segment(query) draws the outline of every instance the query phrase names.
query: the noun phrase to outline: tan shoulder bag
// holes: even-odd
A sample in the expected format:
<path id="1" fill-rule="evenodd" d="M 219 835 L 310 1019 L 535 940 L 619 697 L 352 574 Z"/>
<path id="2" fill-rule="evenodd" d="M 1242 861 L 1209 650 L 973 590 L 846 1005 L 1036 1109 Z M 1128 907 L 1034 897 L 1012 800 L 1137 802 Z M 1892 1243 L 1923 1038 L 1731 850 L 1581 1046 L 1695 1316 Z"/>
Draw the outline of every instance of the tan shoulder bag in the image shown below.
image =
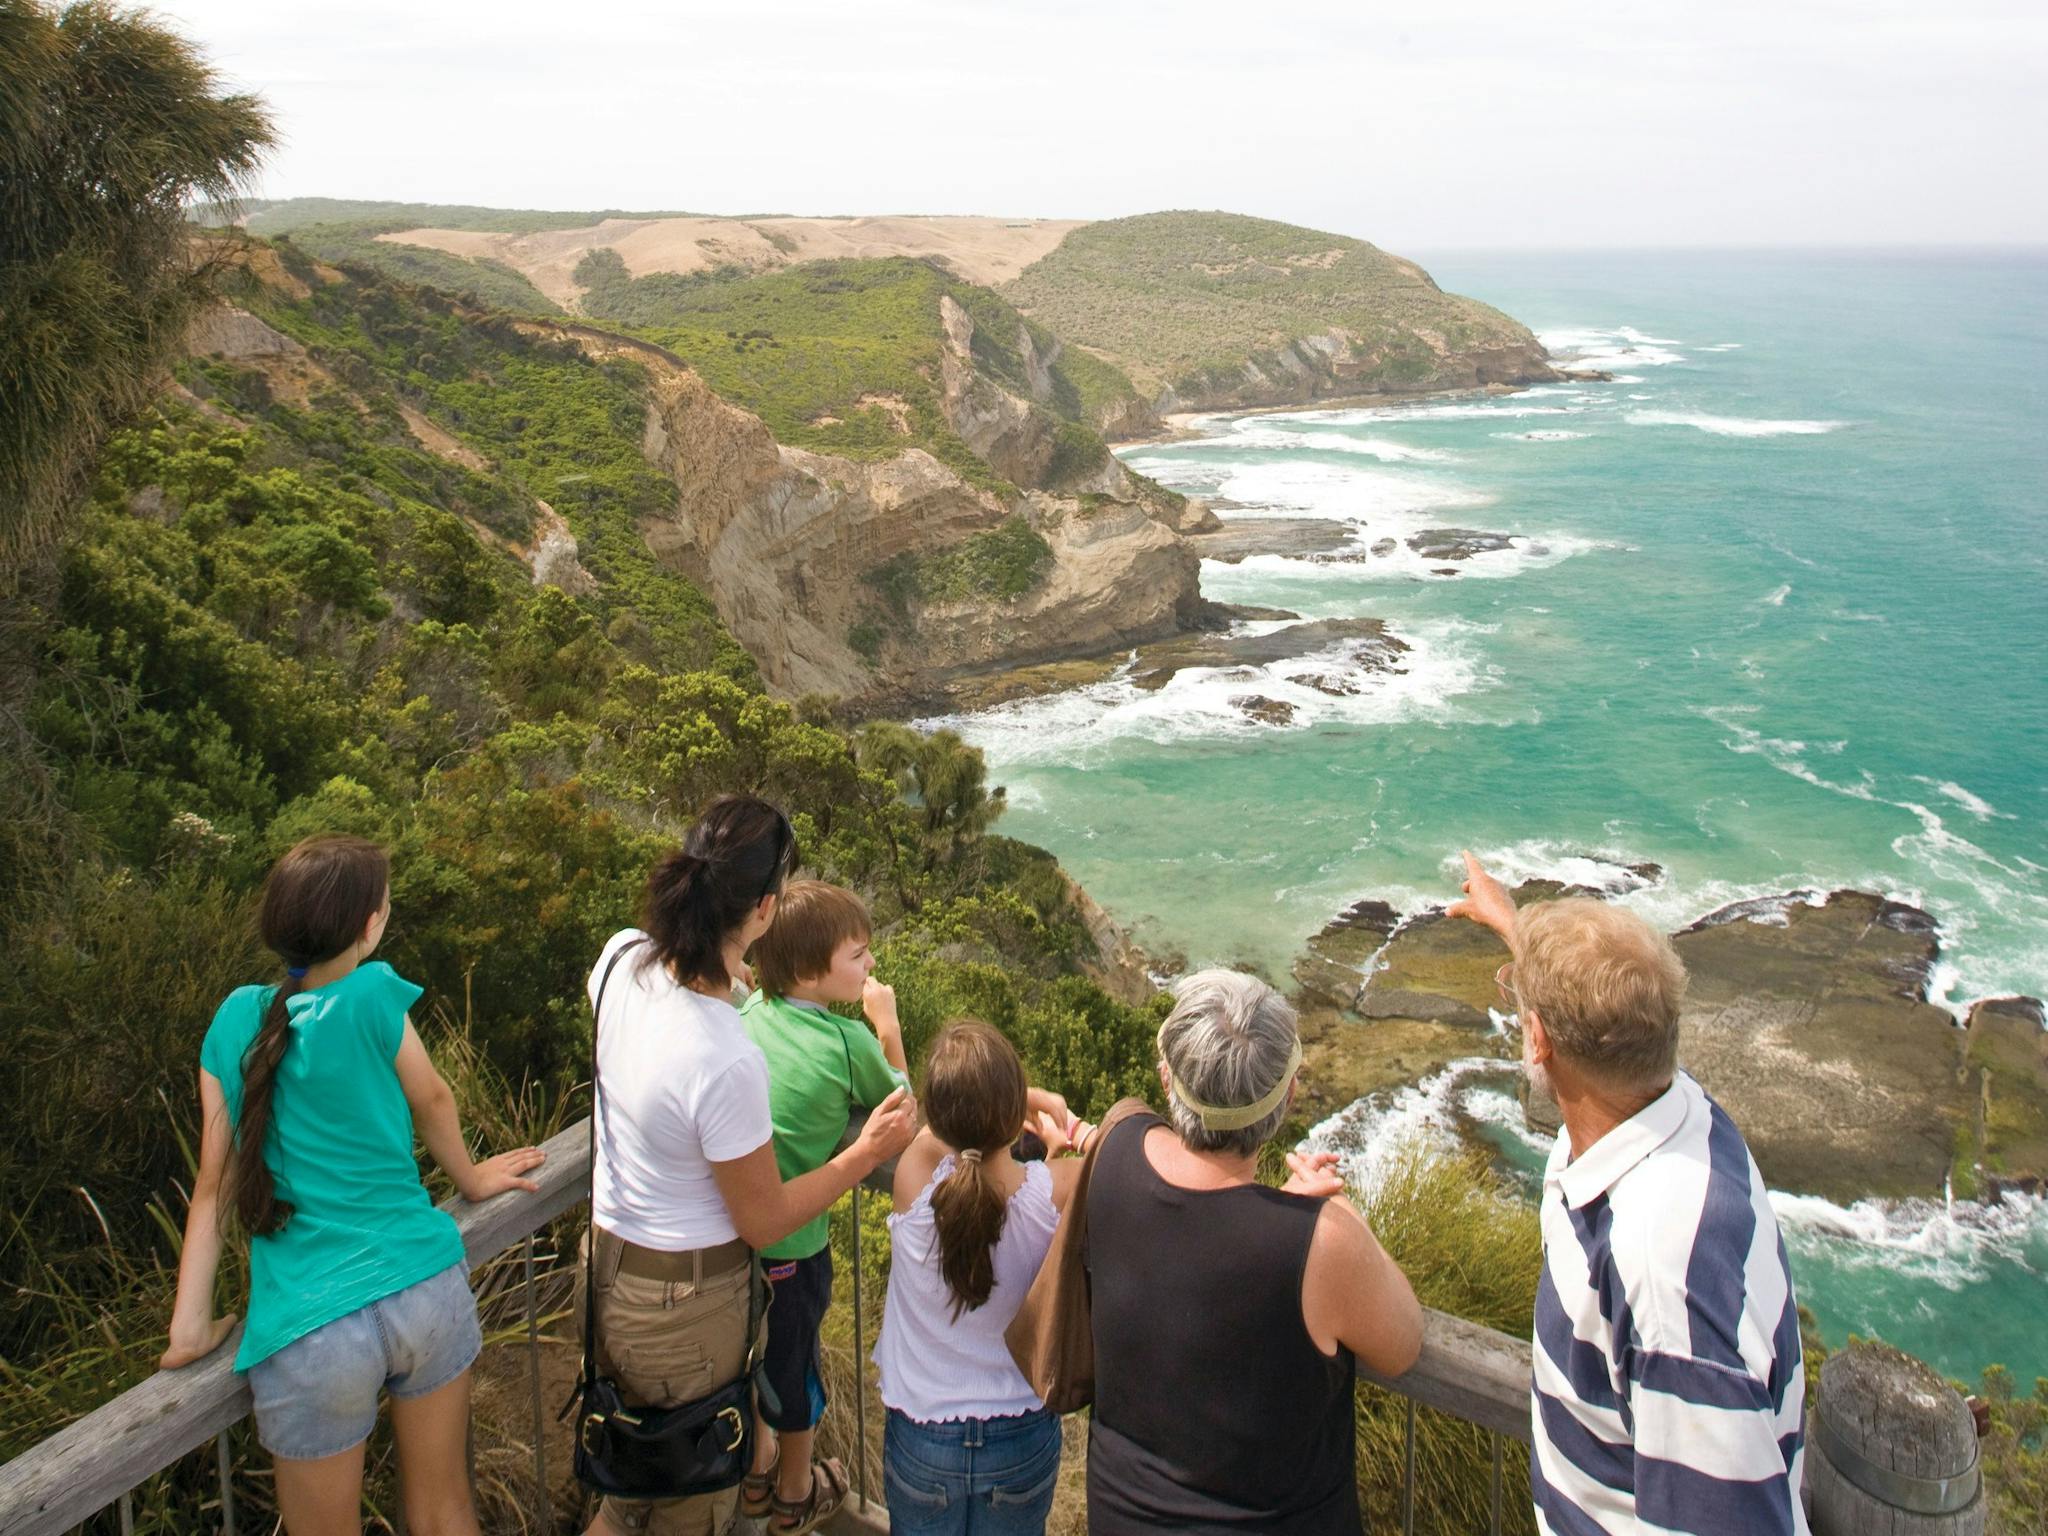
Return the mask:
<path id="1" fill-rule="evenodd" d="M 1129 1115 L 1150 1112 L 1150 1107 L 1138 1098 L 1119 1100 L 1101 1120 L 1084 1154 L 1080 1175 L 1054 1234 L 1046 1258 L 1023 1303 L 1005 1333 L 1005 1341 L 1018 1368 L 1048 1408 L 1062 1415 L 1089 1406 L 1094 1398 L 1095 1377 L 1089 1280 L 1084 1265 L 1087 1197 L 1097 1157 L 1109 1133 Z"/>

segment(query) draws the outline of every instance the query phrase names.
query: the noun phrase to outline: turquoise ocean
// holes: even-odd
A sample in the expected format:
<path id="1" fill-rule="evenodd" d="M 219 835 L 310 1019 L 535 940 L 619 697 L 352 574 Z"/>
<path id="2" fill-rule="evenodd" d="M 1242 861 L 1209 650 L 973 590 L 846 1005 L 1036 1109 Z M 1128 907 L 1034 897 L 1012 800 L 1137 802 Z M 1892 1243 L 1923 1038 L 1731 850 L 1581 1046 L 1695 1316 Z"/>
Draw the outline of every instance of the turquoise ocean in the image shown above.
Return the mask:
<path id="1" fill-rule="evenodd" d="M 1503 875 L 1614 879 L 1616 865 L 1654 861 L 1665 877 L 1621 899 L 1672 927 L 1740 897 L 1849 885 L 1923 904 L 1942 926 L 1934 1001 L 2048 990 L 2048 253 L 1450 254 L 1425 263 L 1444 288 L 1485 299 L 1533 327 L 1557 357 L 1615 376 L 1491 397 L 1444 397 L 1401 406 L 1204 418 L 1197 439 L 1123 449 L 1126 462 L 1176 489 L 1232 503 L 1225 517 L 1333 518 L 1393 552 L 1343 564 L 1267 555 L 1203 568 L 1205 595 L 1319 617 L 1376 616 L 1412 648 L 1400 673 L 1358 675 L 1345 698 L 1291 684 L 1283 662 L 1257 680 L 1189 672 L 1149 695 L 1120 680 L 949 721 L 986 750 L 1012 804 L 1003 830 L 1049 848 L 1150 949 L 1191 963 L 1249 962 L 1281 981 L 1304 940 L 1351 900 L 1374 895 L 1407 912 L 1455 896 L 1458 849 L 1469 846 Z M 1933 1189 L 1924 1200 L 1843 1208 L 1796 1195 L 1779 1198 L 1800 1293 L 1834 1343 L 1849 1331 L 1883 1336 L 1960 1376 L 2001 1360 L 2026 1381 L 2048 1367 L 2048 1216 L 2039 1202 L 1952 1206 Z M 1507 1161 L 1526 1170 L 1539 1154 L 1482 1073 L 1454 1070 L 1372 1111 L 1384 1136 L 1488 1121 Z M 1511 547 L 1440 570 L 1401 541 L 1443 526 L 1512 534 Z M 1249 691 L 1295 706 L 1289 725 L 1255 723 L 1230 702 Z"/>

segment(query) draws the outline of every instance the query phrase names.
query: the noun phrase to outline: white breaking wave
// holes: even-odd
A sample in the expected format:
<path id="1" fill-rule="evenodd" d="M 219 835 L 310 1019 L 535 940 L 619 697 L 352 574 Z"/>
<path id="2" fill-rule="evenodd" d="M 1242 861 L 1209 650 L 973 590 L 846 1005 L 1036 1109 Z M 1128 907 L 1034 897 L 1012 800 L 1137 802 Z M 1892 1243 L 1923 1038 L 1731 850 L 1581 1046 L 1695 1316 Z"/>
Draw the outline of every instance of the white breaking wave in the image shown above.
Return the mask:
<path id="1" fill-rule="evenodd" d="M 1584 439 L 1588 433 L 1564 430 L 1531 430 L 1520 432 L 1503 432 L 1490 434 L 1495 438 L 1536 442 L 1553 442 Z"/>
<path id="2" fill-rule="evenodd" d="M 1338 431 L 1292 430 L 1273 423 L 1283 420 L 1304 420 L 1298 417 L 1278 418 L 1269 416 L 1238 419 L 1230 423 L 1227 432 L 1200 441 L 1203 448 L 1235 448 L 1284 451 L 1330 452 L 1369 457 L 1385 462 L 1446 462 L 1455 457 L 1447 452 L 1412 446 L 1377 437 L 1357 437 Z"/>
<path id="3" fill-rule="evenodd" d="M 2048 933 L 2048 893 L 2041 890 L 2030 865 L 2017 868 L 1949 829 L 1939 812 L 1914 799 L 1881 794 L 1876 777 L 1865 770 L 1854 783 L 1821 775 L 1806 761 L 1816 749 L 1840 755 L 1841 747 L 1830 743 L 1812 749 L 1803 741 L 1771 737 L 1744 722 L 1756 706 L 1720 706 L 1695 711 L 1731 734 L 1722 744 L 1734 753 L 1761 757 L 1769 766 L 1826 792 L 1907 813 L 1919 826 L 1893 839 L 1889 848 L 1931 889 L 1912 893 L 1911 903 L 1931 911 L 1950 951 L 1961 951 L 1963 938 L 1979 926 L 1972 908 L 1949 901 L 1937 885 L 1969 891 L 1971 901 L 2025 934 Z M 2001 975 L 1985 978 L 1972 969 L 1949 966 L 1942 992 L 1930 985 L 1927 1000 L 1954 1010 L 1966 1005 L 1957 995 L 1967 987 L 1980 996 L 2002 991 L 2038 991 L 2038 976 L 2048 972 L 2048 944 L 2001 955 Z M 1971 805 L 1989 806 L 1959 785 L 1946 785 L 1918 777 L 1974 815 Z M 1880 890 L 1892 883 L 1878 877 L 1849 882 Z"/>
<path id="4" fill-rule="evenodd" d="M 1896 1201 L 1865 1199 L 1844 1207 L 1819 1197 L 1771 1190 L 1769 1200 L 1794 1257 L 1819 1255 L 1847 1269 L 1882 1268 L 1924 1279 L 1953 1291 L 1984 1276 L 1995 1263 L 2037 1268 L 2048 1233 L 2048 1202 L 2011 1192 L 1995 1205 L 1915 1199 Z M 1487 1056 L 1455 1060 L 1420 1083 L 1360 1099 L 1312 1128 L 1304 1142 L 1309 1148 L 1337 1152 L 1346 1179 L 1368 1193 L 1410 1151 L 1445 1152 L 1456 1147 L 1461 1119 L 1501 1131 L 1537 1156 L 1548 1157 L 1555 1139 L 1530 1129 L 1511 1090 L 1498 1091 L 1516 1070 L 1514 1063 Z"/>
<path id="5" fill-rule="evenodd" d="M 2028 1255 L 2048 1237 L 2048 1203 L 2012 1192 L 1993 1205 L 1920 1199 L 1899 1201 L 1861 1200 L 1845 1207 L 1818 1197 L 1771 1191 L 1770 1200 L 1794 1255 L 1823 1253 L 1846 1268 L 1880 1268 L 1913 1276 L 1953 1290 L 1981 1277 L 1994 1261 L 2031 1266 Z"/>
<path id="6" fill-rule="evenodd" d="M 1632 426 L 1685 426 L 1715 435 L 1748 438 L 1758 438 L 1782 435 L 1810 435 L 1828 433 L 1849 424 L 1841 421 L 1822 420 L 1741 418 L 1694 412 L 1646 410 L 1629 412 L 1624 419 Z"/>
<path id="7" fill-rule="evenodd" d="M 1352 407 L 1279 418 L 1318 423 L 1333 427 L 1368 426 L 1393 426 L 1421 421 L 1516 418 L 1583 414 L 1588 408 L 1574 389 L 1551 388 L 1526 390 L 1503 396 L 1474 400 Z M 1560 403 L 1530 403 L 1546 397 L 1558 398 Z"/>
<path id="8" fill-rule="evenodd" d="M 1223 466 L 1217 495 L 1238 505 L 1231 515 L 1240 518 L 1260 509 L 1291 517 L 1311 516 L 1372 525 L 1374 520 L 1407 512 L 1476 507 L 1491 504 L 1493 496 L 1446 480 L 1419 474 L 1292 460 L 1283 462 Z"/>
<path id="9" fill-rule="evenodd" d="M 1790 583 L 1779 586 L 1760 600 L 1765 605 L 1776 607 L 1782 607 L 1786 599 L 1793 589 Z"/>
<path id="10" fill-rule="evenodd" d="M 1163 744 L 1201 740 L 1251 740 L 1267 733 L 1330 724 L 1380 724 L 1447 717 L 1460 696 L 1498 685 L 1499 669 L 1483 661 L 1469 638 L 1475 627 L 1456 620 L 1442 620 L 1400 632 L 1408 647 L 1387 670 L 1356 667 L 1348 659 L 1354 640 L 1302 657 L 1258 665 L 1182 669 L 1155 691 L 1137 687 L 1127 667 L 1096 685 L 1007 703 L 982 712 L 915 721 L 923 731 L 947 726 L 984 750 L 994 771 L 1035 764 L 1087 765 L 1123 739 Z M 1254 699 L 1285 707 L 1288 719 L 1256 719 L 1245 706 Z M 1306 678 L 1356 692 L 1335 694 L 1296 678 Z"/>
<path id="11" fill-rule="evenodd" d="M 1915 775 L 1915 781 L 1930 786 L 1939 794 L 1956 802 L 1979 821 L 1988 821 L 1996 819 L 2010 820 L 2015 818 L 2009 813 L 2001 812 L 1978 796 L 1952 781 L 1936 781 L 1930 778 Z"/>
<path id="12" fill-rule="evenodd" d="M 1416 1084 L 1377 1093 L 1348 1106 L 1312 1128 L 1303 1142 L 1309 1149 L 1337 1152 L 1345 1178 L 1361 1190 L 1372 1191 L 1396 1161 L 1416 1148 L 1426 1151 L 1445 1151 L 1456 1145 L 1456 1117 L 1465 1100 L 1480 1080 L 1516 1071 L 1514 1063 L 1491 1057 L 1472 1057 L 1453 1061 L 1437 1073 Z M 1539 1144 L 1547 1151 L 1547 1139 Z"/>
<path id="13" fill-rule="evenodd" d="M 1539 340 L 1553 357 L 1574 367 L 1607 371 L 1671 365 L 1685 361 L 1684 356 L 1673 349 L 1684 344 L 1674 339 L 1648 336 L 1630 327 L 1577 327 L 1539 332 Z"/>
<path id="14" fill-rule="evenodd" d="M 1705 352 L 1718 353 L 1740 349 L 1743 344 L 1730 342 L 1701 346 L 1698 350 Z"/>
<path id="15" fill-rule="evenodd" d="M 1642 863 L 1614 850 L 1592 850 L 1550 839 L 1529 838 L 1504 846 L 1479 850 L 1476 855 L 1484 868 L 1511 888 L 1531 879 L 1547 879 L 1619 896 L 1639 891 L 1661 882 L 1661 875 L 1653 877 L 1630 866 Z M 1442 860 L 1448 888 L 1454 892 L 1464 876 L 1463 858 L 1453 855 Z"/>

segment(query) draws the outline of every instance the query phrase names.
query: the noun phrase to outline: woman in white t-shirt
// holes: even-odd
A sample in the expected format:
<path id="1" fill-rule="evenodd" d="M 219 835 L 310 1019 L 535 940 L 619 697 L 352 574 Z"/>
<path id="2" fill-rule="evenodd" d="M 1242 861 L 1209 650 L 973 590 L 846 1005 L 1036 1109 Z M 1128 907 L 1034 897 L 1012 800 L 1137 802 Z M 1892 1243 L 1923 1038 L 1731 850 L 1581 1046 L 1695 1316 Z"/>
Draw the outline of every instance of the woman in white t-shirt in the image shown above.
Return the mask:
<path id="1" fill-rule="evenodd" d="M 757 797 L 725 797 L 706 808 L 679 849 L 656 864 L 645 891 L 643 927 L 613 936 L 590 975 L 589 990 L 596 1012 L 598 1074 L 591 1266 L 598 1322 L 599 1367 L 633 1403 L 666 1407 L 700 1398 L 738 1377 L 744 1363 L 753 1253 L 812 1219 L 910 1141 L 915 1108 L 900 1091 L 874 1111 L 856 1143 L 813 1172 L 783 1183 L 773 1154 L 767 1068 L 729 999 L 748 947 L 768 926 L 780 889 L 797 860 L 795 835 L 780 810 Z M 649 1502 L 606 1498 L 591 1532 L 624 1536 L 722 1533 L 733 1517 L 738 1489 L 695 1498 Z M 832 1463 L 814 1469 L 814 1507 L 806 1520 L 777 1530 L 807 1531 L 836 1508 L 846 1489 L 843 1469 Z"/>
<path id="2" fill-rule="evenodd" d="M 993 1026 L 973 1019 L 948 1023 L 927 1054 L 922 1103 L 929 1122 L 897 1164 L 891 1227 L 893 1253 L 882 1330 L 875 1353 L 885 1408 L 884 1474 L 891 1531 L 903 1536 L 1042 1536 L 1057 1480 L 1062 1442 L 1060 1423 L 1017 1369 L 1003 1337 L 1044 1261 L 1056 1226 L 1077 1181 L 1081 1160 L 1017 1162 L 1009 1150 L 1029 1117 L 1055 1155 L 1092 1131 L 1069 1117 L 1064 1099 L 1030 1088 L 1014 1046 Z"/>

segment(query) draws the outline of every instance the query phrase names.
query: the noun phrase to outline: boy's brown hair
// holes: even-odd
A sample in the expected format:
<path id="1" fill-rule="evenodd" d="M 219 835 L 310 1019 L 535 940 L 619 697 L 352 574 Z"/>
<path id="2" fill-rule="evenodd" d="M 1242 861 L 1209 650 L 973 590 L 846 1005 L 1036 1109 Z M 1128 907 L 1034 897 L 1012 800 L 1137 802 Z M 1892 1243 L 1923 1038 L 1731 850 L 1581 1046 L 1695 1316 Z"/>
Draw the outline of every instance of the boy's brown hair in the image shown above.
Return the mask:
<path id="1" fill-rule="evenodd" d="M 767 997 L 782 997 L 803 980 L 820 976 L 830 969 L 836 950 L 849 939 L 867 940 L 872 933 L 870 916 L 862 900 L 849 890 L 816 880 L 789 881 L 778 900 L 769 929 L 754 943 L 752 955 L 757 981 Z"/>

